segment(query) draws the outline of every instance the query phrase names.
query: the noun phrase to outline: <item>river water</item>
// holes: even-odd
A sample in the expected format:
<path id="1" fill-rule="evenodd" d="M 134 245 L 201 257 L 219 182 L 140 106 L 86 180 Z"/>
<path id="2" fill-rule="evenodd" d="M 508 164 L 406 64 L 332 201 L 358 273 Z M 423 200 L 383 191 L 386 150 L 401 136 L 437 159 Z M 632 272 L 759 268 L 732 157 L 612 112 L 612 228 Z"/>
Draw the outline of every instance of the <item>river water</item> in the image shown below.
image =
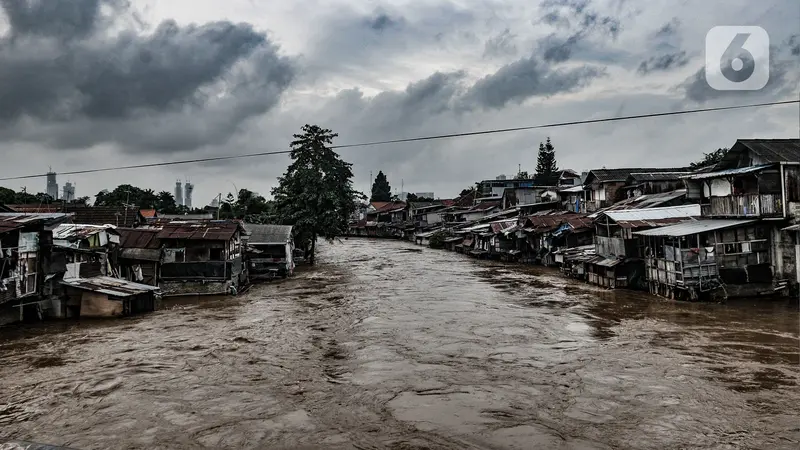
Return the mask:
<path id="1" fill-rule="evenodd" d="M 319 265 L 285 281 L 256 286 L 241 296 L 175 302 L 157 313 L 122 320 L 64 322 L 0 330 L 0 438 L 27 440 L 84 449 L 139 448 L 520 449 L 625 449 L 732 448 L 797 449 L 800 444 L 800 357 L 798 309 L 782 301 L 748 301 L 725 305 L 678 303 L 627 291 L 603 291 L 562 277 L 548 269 L 471 260 L 461 255 L 418 247 L 410 243 L 352 239 L 319 246 Z"/>

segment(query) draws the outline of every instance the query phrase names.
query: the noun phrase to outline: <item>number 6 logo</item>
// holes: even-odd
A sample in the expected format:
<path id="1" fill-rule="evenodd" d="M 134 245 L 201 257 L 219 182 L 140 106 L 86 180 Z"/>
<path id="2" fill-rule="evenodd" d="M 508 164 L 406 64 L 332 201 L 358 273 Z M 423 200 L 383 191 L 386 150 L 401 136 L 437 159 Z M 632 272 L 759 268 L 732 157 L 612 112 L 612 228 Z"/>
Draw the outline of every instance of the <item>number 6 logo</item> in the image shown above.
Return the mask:
<path id="1" fill-rule="evenodd" d="M 755 26 L 719 26 L 711 29 L 706 36 L 706 57 L 705 74 L 707 82 L 712 89 L 725 91 L 736 90 L 746 91 L 759 90 L 766 86 L 769 80 L 769 36 L 763 28 Z"/>

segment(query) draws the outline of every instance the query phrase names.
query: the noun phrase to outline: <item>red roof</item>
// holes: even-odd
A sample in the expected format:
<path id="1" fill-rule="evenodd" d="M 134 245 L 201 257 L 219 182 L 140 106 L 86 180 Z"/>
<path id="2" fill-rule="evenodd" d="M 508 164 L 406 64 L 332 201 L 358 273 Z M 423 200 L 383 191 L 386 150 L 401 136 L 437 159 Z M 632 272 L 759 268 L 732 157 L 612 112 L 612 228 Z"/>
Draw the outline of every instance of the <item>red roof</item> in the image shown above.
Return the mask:
<path id="1" fill-rule="evenodd" d="M 376 213 L 383 213 L 405 208 L 407 203 L 400 201 L 395 202 L 386 202 L 381 208 L 377 209 Z"/>
<path id="2" fill-rule="evenodd" d="M 392 202 L 380 202 L 376 201 L 370 203 L 372 207 L 378 210 L 391 203 Z"/>
<path id="3" fill-rule="evenodd" d="M 174 223 L 166 224 L 157 234 L 157 239 L 170 239 L 227 241 L 233 238 L 236 232 L 241 230 L 241 226 L 239 222 L 229 221 L 209 221 L 205 222 L 181 223 Z"/>
<path id="4" fill-rule="evenodd" d="M 443 205 L 448 207 L 453 206 L 456 204 L 456 200 L 446 199 L 442 200 L 440 200 L 442 204 Z"/>

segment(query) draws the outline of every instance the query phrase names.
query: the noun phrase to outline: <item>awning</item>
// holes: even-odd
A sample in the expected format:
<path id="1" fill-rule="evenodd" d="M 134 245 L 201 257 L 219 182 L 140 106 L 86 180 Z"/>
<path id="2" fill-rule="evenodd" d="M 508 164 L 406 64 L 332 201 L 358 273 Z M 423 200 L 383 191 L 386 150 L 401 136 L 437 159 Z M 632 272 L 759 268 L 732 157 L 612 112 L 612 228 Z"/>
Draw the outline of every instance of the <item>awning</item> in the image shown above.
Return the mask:
<path id="1" fill-rule="evenodd" d="M 623 259 L 612 259 L 599 256 L 594 257 L 596 258 L 586 261 L 587 263 L 596 265 L 604 267 L 613 267 L 623 262 Z"/>
<path id="2" fill-rule="evenodd" d="M 746 225 L 756 222 L 756 220 L 741 220 L 716 219 L 712 220 L 700 220 L 688 222 L 641 231 L 633 232 L 634 235 L 641 236 L 668 237 L 679 237 L 711 231 Z"/>

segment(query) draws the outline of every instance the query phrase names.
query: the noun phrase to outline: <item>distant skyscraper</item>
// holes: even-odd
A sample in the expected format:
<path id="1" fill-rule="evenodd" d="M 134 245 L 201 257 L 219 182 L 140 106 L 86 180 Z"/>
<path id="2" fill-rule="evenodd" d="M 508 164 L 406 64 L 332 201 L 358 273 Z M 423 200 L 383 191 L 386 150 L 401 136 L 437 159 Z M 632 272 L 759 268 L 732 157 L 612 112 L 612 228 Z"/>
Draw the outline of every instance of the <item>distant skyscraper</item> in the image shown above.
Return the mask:
<path id="1" fill-rule="evenodd" d="M 70 182 L 66 182 L 63 188 L 63 194 L 62 199 L 67 202 L 70 202 L 75 200 L 75 186 Z"/>
<path id="2" fill-rule="evenodd" d="M 182 184 L 180 180 L 179 179 L 176 183 L 175 190 L 175 198 L 176 204 L 180 206 L 184 205 L 183 194 Z"/>
<path id="3" fill-rule="evenodd" d="M 194 187 L 195 186 L 191 183 L 187 181 L 184 186 L 184 205 L 189 208 L 193 207 L 192 206 L 192 195 Z"/>
<path id="4" fill-rule="evenodd" d="M 47 182 L 46 193 L 54 200 L 59 198 L 59 189 L 56 178 L 56 172 L 49 171 L 46 176 Z"/>

